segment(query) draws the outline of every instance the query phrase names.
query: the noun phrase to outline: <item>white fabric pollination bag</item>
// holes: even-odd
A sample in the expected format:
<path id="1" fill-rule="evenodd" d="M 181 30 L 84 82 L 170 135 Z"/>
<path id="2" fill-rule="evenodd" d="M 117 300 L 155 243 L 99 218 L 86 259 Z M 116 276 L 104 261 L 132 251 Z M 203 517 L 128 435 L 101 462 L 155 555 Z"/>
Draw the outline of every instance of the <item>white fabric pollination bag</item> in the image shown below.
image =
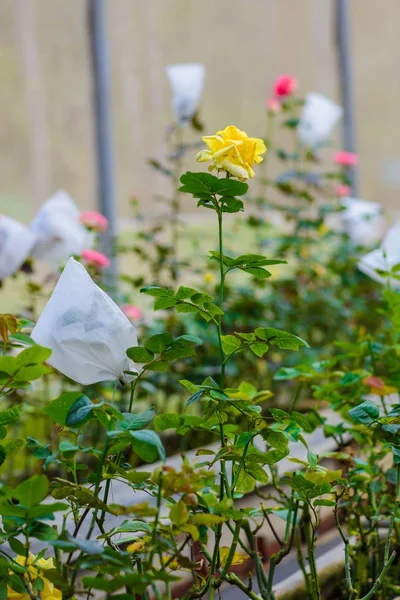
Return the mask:
<path id="1" fill-rule="evenodd" d="M 172 92 L 172 103 L 177 123 L 182 124 L 189 122 L 198 110 L 204 85 L 205 73 L 205 65 L 198 63 L 189 63 L 185 64 L 174 64 L 166 67 L 166 71 Z"/>
<path id="2" fill-rule="evenodd" d="M 329 138 L 334 127 L 343 115 L 343 108 L 324 95 L 313 92 L 307 95 L 306 99 L 297 129 L 298 136 L 301 143 L 312 148 L 321 144 Z"/>
<path id="3" fill-rule="evenodd" d="M 19 269 L 30 254 L 33 247 L 36 241 L 36 235 L 25 226 L 16 220 L 5 215 L 0 215 L 0 281 L 14 274 Z"/>
<path id="4" fill-rule="evenodd" d="M 400 222 L 390 228 L 383 240 L 380 248 L 374 250 L 363 257 L 358 264 L 358 269 L 374 280 L 382 284 L 390 283 L 391 288 L 400 289 L 400 280 L 395 279 L 388 277 L 383 277 L 376 272 L 376 269 L 386 271 L 390 271 L 393 266 L 400 262 Z M 400 275 L 400 271 L 395 274 Z"/>
<path id="5" fill-rule="evenodd" d="M 91 247 L 91 235 L 80 221 L 80 212 L 72 199 L 67 192 L 60 190 L 48 199 L 43 205 L 32 222 L 30 228 L 38 237 L 38 241 L 33 250 L 32 257 L 47 263 L 54 268 L 67 261 L 70 256 L 74 254 L 78 255 L 85 249 Z"/>
<path id="6" fill-rule="evenodd" d="M 341 213 L 342 224 L 344 232 L 347 233 L 354 244 L 370 247 L 377 243 L 382 237 L 385 227 L 385 220 L 381 205 L 378 203 L 351 197 L 342 198 L 341 205 L 345 208 Z"/>
<path id="7" fill-rule="evenodd" d="M 126 355 L 126 349 L 138 345 L 135 328 L 111 298 L 95 284 L 83 266 L 71 257 L 62 274 L 31 335 L 35 342 L 53 350 L 48 363 L 68 377 L 84 386 L 102 381 L 120 380 L 126 382 L 132 381 L 132 376 L 125 374 L 124 371 L 138 372 L 136 366 Z"/>

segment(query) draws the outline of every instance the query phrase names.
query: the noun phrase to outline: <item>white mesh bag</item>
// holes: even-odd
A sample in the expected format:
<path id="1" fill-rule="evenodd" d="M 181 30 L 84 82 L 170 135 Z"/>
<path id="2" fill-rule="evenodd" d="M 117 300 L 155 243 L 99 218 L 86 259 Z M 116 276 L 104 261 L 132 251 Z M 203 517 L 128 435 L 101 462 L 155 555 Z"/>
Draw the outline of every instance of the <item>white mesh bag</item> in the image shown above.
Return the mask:
<path id="1" fill-rule="evenodd" d="M 14 219 L 5 215 L 0 215 L 0 281 L 14 274 L 21 266 L 28 257 L 36 241 L 36 235 L 28 228 Z"/>
<path id="2" fill-rule="evenodd" d="M 374 280 L 382 284 L 390 283 L 391 288 L 400 289 L 400 280 L 395 279 L 388 277 L 383 277 L 376 272 L 376 269 L 386 271 L 390 271 L 393 266 L 400 262 L 400 222 L 389 229 L 381 244 L 380 248 L 374 250 L 366 255 L 358 262 L 358 269 Z"/>
<path id="3" fill-rule="evenodd" d="M 53 350 L 48 363 L 67 376 L 82 385 L 87 385 L 102 381 L 120 380 L 126 382 L 132 380 L 132 376 L 126 375 L 124 371 L 138 372 L 136 366 L 126 355 L 126 349 L 137 345 L 137 338 L 135 328 L 111 298 L 95 284 L 83 266 L 71 257 L 60 277 L 58 282 L 31 335 L 35 342 Z"/>
<path id="4" fill-rule="evenodd" d="M 67 261 L 70 256 L 74 254 L 78 255 L 85 249 L 91 247 L 91 236 L 79 219 L 81 213 L 67 192 L 60 190 L 48 199 L 43 205 L 32 222 L 30 228 L 38 236 L 38 241 L 33 250 L 32 256 L 36 259 L 47 263 L 54 268 Z"/>
<path id="5" fill-rule="evenodd" d="M 204 85 L 205 73 L 205 66 L 198 63 L 189 63 L 185 64 L 175 64 L 167 66 L 166 71 L 172 92 L 172 104 L 175 115 L 176 121 L 181 124 L 190 121 L 197 111 L 200 103 Z"/>
<path id="6" fill-rule="evenodd" d="M 378 203 L 351 197 L 343 198 L 341 203 L 344 208 L 341 214 L 343 229 L 349 236 L 354 244 L 371 247 L 381 239 L 385 228 L 385 221 L 381 205 Z"/>
<path id="7" fill-rule="evenodd" d="M 343 108 L 324 95 L 313 92 L 307 95 L 306 99 L 297 129 L 298 136 L 301 143 L 310 147 L 314 147 L 326 141 L 329 137 L 334 127 L 343 115 Z"/>

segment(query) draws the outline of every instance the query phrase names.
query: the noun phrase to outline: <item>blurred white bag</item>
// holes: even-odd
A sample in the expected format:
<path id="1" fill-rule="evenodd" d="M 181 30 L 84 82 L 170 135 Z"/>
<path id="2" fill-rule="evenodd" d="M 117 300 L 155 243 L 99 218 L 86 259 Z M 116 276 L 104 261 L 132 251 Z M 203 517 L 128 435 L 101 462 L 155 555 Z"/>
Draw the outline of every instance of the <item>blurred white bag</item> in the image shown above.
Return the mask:
<path id="1" fill-rule="evenodd" d="M 306 99 L 297 129 L 298 138 L 302 144 L 310 147 L 314 147 L 326 141 L 329 137 L 334 127 L 343 115 L 343 108 L 325 96 L 321 94 L 313 92 L 308 94 Z"/>
<path id="2" fill-rule="evenodd" d="M 4 215 L 0 215 L 0 281 L 9 276 L 13 275 L 21 266 L 28 257 L 36 241 L 36 235 L 25 226 L 14 219 Z"/>
<path id="3" fill-rule="evenodd" d="M 170 84 L 172 92 L 172 103 L 177 123 L 182 124 L 191 120 L 197 111 L 200 103 L 204 85 L 205 73 L 205 66 L 199 63 L 189 63 L 185 64 L 174 64 L 166 67 L 166 71 Z"/>
<path id="4" fill-rule="evenodd" d="M 87 385 L 102 381 L 120 380 L 127 382 L 132 380 L 132 376 L 126 375 L 124 371 L 138 371 L 135 365 L 126 355 L 127 349 L 138 344 L 135 328 L 111 298 L 95 284 L 83 266 L 71 257 L 62 274 L 31 335 L 36 343 L 52 349 L 52 353 L 48 363 L 67 376 L 80 384 Z"/>
<path id="5" fill-rule="evenodd" d="M 395 279 L 388 277 L 383 277 L 376 272 L 376 269 L 390 271 L 393 266 L 400 262 L 400 223 L 397 223 L 389 229 L 382 242 L 380 248 L 374 250 L 366 255 L 358 262 L 358 269 L 374 280 L 382 284 L 390 283 L 390 287 L 400 289 L 400 280 Z"/>
<path id="6" fill-rule="evenodd" d="M 344 232 L 347 233 L 354 244 L 370 247 L 377 243 L 382 237 L 385 227 L 385 219 L 383 214 L 381 205 L 377 203 L 351 197 L 341 199 L 341 205 L 345 208 L 341 213 L 342 224 Z"/>
<path id="7" fill-rule="evenodd" d="M 38 241 L 33 250 L 32 255 L 35 259 L 44 261 L 56 269 L 62 263 L 67 261 L 70 256 L 74 254 L 78 255 L 83 250 L 92 246 L 91 235 L 80 221 L 80 212 L 72 199 L 67 192 L 60 190 L 48 199 L 42 206 L 31 224 L 30 228 L 38 236 Z"/>

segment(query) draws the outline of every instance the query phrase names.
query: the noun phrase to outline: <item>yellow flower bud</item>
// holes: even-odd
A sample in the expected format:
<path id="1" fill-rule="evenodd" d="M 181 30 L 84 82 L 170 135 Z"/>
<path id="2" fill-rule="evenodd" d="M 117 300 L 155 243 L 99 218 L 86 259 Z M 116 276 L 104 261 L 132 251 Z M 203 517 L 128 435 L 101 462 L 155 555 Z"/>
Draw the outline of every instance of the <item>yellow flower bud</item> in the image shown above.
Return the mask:
<path id="1" fill-rule="evenodd" d="M 206 284 L 210 284 L 214 282 L 215 278 L 214 272 L 208 271 L 204 273 L 204 280 Z"/>

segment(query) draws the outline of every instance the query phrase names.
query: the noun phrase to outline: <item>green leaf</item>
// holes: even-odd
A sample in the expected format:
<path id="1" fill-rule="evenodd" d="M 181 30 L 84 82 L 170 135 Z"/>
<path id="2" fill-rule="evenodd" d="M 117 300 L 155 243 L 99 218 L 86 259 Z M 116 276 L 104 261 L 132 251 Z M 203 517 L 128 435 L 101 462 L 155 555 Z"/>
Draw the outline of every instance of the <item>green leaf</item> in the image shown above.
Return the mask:
<path id="1" fill-rule="evenodd" d="M 274 430 L 269 428 L 264 428 L 261 432 L 262 437 L 266 440 L 269 445 L 278 450 L 282 451 L 286 451 L 288 444 L 288 440 L 283 433 Z"/>
<path id="2" fill-rule="evenodd" d="M 164 431 L 171 428 L 175 429 L 181 425 L 182 421 L 182 417 L 175 413 L 164 413 L 166 414 L 157 415 L 154 420 L 155 428 L 159 431 Z"/>
<path id="3" fill-rule="evenodd" d="M 147 522 L 139 520 L 124 520 L 118 528 L 113 531 L 113 534 L 122 533 L 126 533 L 143 532 L 150 533 L 152 532 L 152 528 Z"/>
<path id="4" fill-rule="evenodd" d="M 241 346 L 242 345 L 242 341 L 237 337 L 233 335 L 223 335 L 225 336 L 221 336 L 222 347 L 225 354 L 229 356 L 230 355 L 237 351 Z"/>
<path id="5" fill-rule="evenodd" d="M 236 198 L 232 197 L 224 197 L 221 202 L 222 208 L 222 212 L 227 213 L 236 213 L 244 210 L 244 205 L 242 201 Z"/>
<path id="6" fill-rule="evenodd" d="M 313 501 L 313 505 L 314 507 L 319 506 L 324 506 L 333 507 L 336 505 L 335 501 L 326 499 L 317 499 Z"/>
<path id="7" fill-rule="evenodd" d="M 10 457 L 18 453 L 21 449 L 25 447 L 26 443 L 25 439 L 20 438 L 16 438 L 3 443 L 3 446 L 6 452 L 7 457 Z"/>
<path id="8" fill-rule="evenodd" d="M 145 347 L 135 346 L 134 347 L 128 348 L 126 352 L 127 356 L 132 360 L 137 363 L 142 364 L 146 364 L 152 361 L 154 357 L 154 353 L 149 351 Z"/>
<path id="9" fill-rule="evenodd" d="M 190 287 L 180 286 L 176 294 L 175 295 L 176 298 L 182 300 L 189 299 L 194 295 L 200 293 L 195 289 Z"/>
<path id="10" fill-rule="evenodd" d="M 174 346 L 176 345 L 184 347 L 187 347 L 200 345 L 203 343 L 202 339 L 196 336 L 184 334 L 174 339 Z"/>
<path id="11" fill-rule="evenodd" d="M 174 504 L 170 511 L 169 515 L 172 523 L 178 527 L 187 523 L 189 517 L 187 508 L 185 503 L 181 500 Z"/>
<path id="12" fill-rule="evenodd" d="M 269 345 L 265 343 L 261 342 L 258 342 L 254 343 L 249 346 L 251 351 L 259 357 L 262 357 L 269 349 Z"/>
<path id="13" fill-rule="evenodd" d="M 370 425 L 379 418 L 380 412 L 376 405 L 369 401 L 366 401 L 361 404 L 353 409 L 349 410 L 349 414 L 352 419 L 357 423 L 361 424 Z"/>
<path id="14" fill-rule="evenodd" d="M 38 345 L 34 345 L 20 352 L 16 358 L 16 363 L 18 368 L 29 365 L 35 365 L 40 364 L 44 362 L 50 357 L 52 350 Z"/>
<path id="15" fill-rule="evenodd" d="M 93 405 L 87 396 L 81 395 L 79 399 L 75 401 L 69 410 L 65 420 L 65 424 L 69 427 L 73 427 L 74 428 L 80 426 L 89 419 L 91 418 L 91 414 L 94 409 L 98 407 L 98 405 Z"/>
<path id="16" fill-rule="evenodd" d="M 139 414 L 123 413 L 124 421 L 118 423 L 118 427 L 123 430 L 139 430 L 144 428 L 152 422 L 154 418 L 155 414 L 155 408 L 151 408 Z"/>
<path id="17" fill-rule="evenodd" d="M 162 353 L 167 346 L 172 342 L 173 338 L 172 334 L 168 332 L 158 334 L 154 335 L 147 340 L 144 345 L 146 349 L 153 353 L 158 354 Z"/>
<path id="18" fill-rule="evenodd" d="M 40 522 L 36 522 L 30 530 L 30 536 L 40 540 L 45 541 L 57 539 L 58 535 L 57 530 L 50 526 L 46 524 Z"/>
<path id="19" fill-rule="evenodd" d="M 5 462 L 7 455 L 6 451 L 3 445 L 0 444 L 0 466 Z"/>
<path id="20" fill-rule="evenodd" d="M 43 504 L 35 506 L 29 510 L 29 517 L 33 519 L 40 519 L 50 517 L 55 512 L 65 511 L 70 508 L 68 504 L 63 503 L 59 502 L 57 502 L 50 504 Z"/>
<path id="21" fill-rule="evenodd" d="M 165 361 L 171 362 L 176 360 L 185 358 L 193 356 L 196 354 L 195 350 L 191 347 L 179 347 L 175 348 L 172 348 L 164 352 L 162 356 Z"/>
<path id="22" fill-rule="evenodd" d="M 14 490 L 13 495 L 18 499 L 20 503 L 28 509 L 39 504 L 47 496 L 49 488 L 49 483 L 47 477 L 43 475 L 36 476 L 36 475 L 19 484 Z"/>
<path id="23" fill-rule="evenodd" d="M 165 450 L 159 436 L 154 431 L 146 430 L 140 431 L 129 431 L 132 437 L 131 444 L 133 449 L 138 455 L 143 460 L 150 463 L 154 462 L 159 457 L 162 461 L 166 460 Z"/>
<path id="24" fill-rule="evenodd" d="M 156 362 L 150 363 L 147 367 L 146 365 L 146 369 L 150 371 L 161 372 L 165 372 L 168 368 L 168 363 L 165 361 L 159 360 L 154 361 Z"/>
<path id="25" fill-rule="evenodd" d="M 21 541 L 16 538 L 12 537 L 8 538 L 8 542 L 11 548 L 15 554 L 22 556 L 26 555 L 26 549 L 24 545 Z"/>
<path id="26" fill-rule="evenodd" d="M 309 347 L 308 343 L 299 337 L 293 334 L 288 333 L 284 331 L 273 328 L 260 328 L 255 329 L 255 333 L 259 339 L 265 340 L 271 345 L 273 344 L 278 346 L 281 349 L 298 351 L 301 346 Z"/>
<path id="27" fill-rule="evenodd" d="M 66 426 L 66 419 L 69 412 L 77 400 L 81 398 L 86 398 L 86 401 L 90 403 L 90 400 L 80 392 L 69 392 L 62 394 L 43 409 L 44 413 L 45 413 L 52 418 L 54 422 L 62 426 Z"/>
<path id="28" fill-rule="evenodd" d="M 4 410 L 0 411 L 0 426 L 5 426 L 17 423 L 19 420 L 21 411 L 23 404 L 21 403 L 11 408 Z"/>
<path id="29" fill-rule="evenodd" d="M 226 178 L 220 179 L 208 173 L 196 173 L 188 172 L 181 176 L 180 180 L 183 185 L 178 190 L 182 192 L 192 194 L 194 198 L 208 199 L 217 194 L 221 196 L 240 196 L 245 194 L 248 189 L 248 185 L 233 179 Z"/>
<path id="30" fill-rule="evenodd" d="M 42 376 L 51 372 L 50 368 L 46 366 L 41 364 L 36 364 L 38 365 L 25 366 L 19 369 L 14 376 L 14 381 L 33 381 L 38 379 L 42 377 Z"/>
<path id="31" fill-rule="evenodd" d="M 17 369 L 18 368 L 19 368 L 15 358 L 11 356 L 0 356 L 0 372 L 3 372 L 9 375 L 13 375 Z"/>
<path id="32" fill-rule="evenodd" d="M 292 411 L 290 414 L 290 418 L 292 422 L 293 421 L 303 429 L 306 433 L 310 433 L 314 430 L 312 426 L 306 417 L 302 414 L 296 411 Z"/>

